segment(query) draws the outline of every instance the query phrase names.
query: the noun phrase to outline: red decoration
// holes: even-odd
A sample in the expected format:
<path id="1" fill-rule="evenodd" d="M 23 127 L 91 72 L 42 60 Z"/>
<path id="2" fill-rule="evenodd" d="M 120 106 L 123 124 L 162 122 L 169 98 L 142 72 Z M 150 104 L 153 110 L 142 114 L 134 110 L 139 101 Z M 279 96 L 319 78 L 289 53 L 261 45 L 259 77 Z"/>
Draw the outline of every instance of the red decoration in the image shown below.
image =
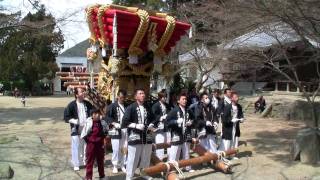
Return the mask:
<path id="1" fill-rule="evenodd" d="M 117 45 L 119 49 L 124 48 L 129 48 L 130 45 L 136 33 L 139 26 L 140 20 L 139 16 L 134 13 L 116 9 L 106 9 L 106 10 L 102 17 L 104 34 L 101 35 L 99 30 L 97 16 L 98 8 L 95 8 L 92 14 L 92 23 L 94 31 L 95 36 L 97 39 L 102 36 L 106 39 L 109 46 L 113 46 L 113 26 L 114 16 L 116 13 L 117 21 Z M 175 28 L 170 39 L 164 48 L 165 52 L 169 53 L 172 47 L 174 47 L 179 40 L 180 40 L 181 36 L 185 35 L 191 26 L 189 24 L 176 21 Z M 156 28 L 157 42 L 158 44 L 166 29 L 167 23 L 166 19 L 154 16 L 149 16 L 149 27 L 152 22 L 157 24 Z M 141 43 L 140 47 L 143 51 L 147 52 L 148 40 L 148 31 L 144 37 Z"/>

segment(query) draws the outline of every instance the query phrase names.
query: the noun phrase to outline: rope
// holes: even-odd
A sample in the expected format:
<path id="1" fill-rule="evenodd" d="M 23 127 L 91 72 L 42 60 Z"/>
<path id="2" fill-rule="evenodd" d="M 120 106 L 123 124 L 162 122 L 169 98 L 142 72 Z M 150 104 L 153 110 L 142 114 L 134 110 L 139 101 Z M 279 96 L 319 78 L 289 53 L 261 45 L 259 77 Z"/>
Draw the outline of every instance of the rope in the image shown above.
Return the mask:
<path id="1" fill-rule="evenodd" d="M 173 160 L 174 161 L 169 161 L 164 164 L 167 166 L 167 170 L 166 174 L 168 175 L 170 172 L 170 164 L 173 165 L 173 166 L 178 173 L 178 175 L 180 179 L 184 179 L 185 177 L 183 172 L 179 167 L 179 166 L 178 162 Z"/>
<path id="2" fill-rule="evenodd" d="M 226 157 L 226 153 L 223 151 L 219 151 L 217 152 L 218 156 L 218 161 L 222 161 L 224 163 L 228 166 L 232 165 L 231 164 L 231 160 L 230 162 L 229 160 L 224 157 Z"/>

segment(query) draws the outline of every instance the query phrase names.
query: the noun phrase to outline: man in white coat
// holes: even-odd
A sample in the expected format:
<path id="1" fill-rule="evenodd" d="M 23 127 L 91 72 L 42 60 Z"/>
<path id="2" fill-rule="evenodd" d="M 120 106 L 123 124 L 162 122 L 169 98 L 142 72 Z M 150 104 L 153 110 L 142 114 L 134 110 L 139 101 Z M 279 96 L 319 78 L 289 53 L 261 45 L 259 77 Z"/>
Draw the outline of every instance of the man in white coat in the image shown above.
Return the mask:
<path id="1" fill-rule="evenodd" d="M 85 141 L 79 137 L 85 124 L 86 120 L 89 116 L 90 111 L 93 107 L 88 101 L 84 100 L 85 96 L 85 92 L 84 89 L 80 88 L 76 88 L 74 91 L 75 95 L 75 100 L 69 103 L 67 107 L 65 108 L 64 113 L 64 119 L 66 123 L 70 123 L 71 131 L 71 148 L 72 162 L 75 171 L 79 171 L 79 167 L 85 165 Z"/>
<path id="2" fill-rule="evenodd" d="M 126 162 L 126 155 L 123 149 L 127 149 L 127 140 L 126 133 L 127 129 L 121 129 L 122 123 L 122 119 L 124 115 L 125 110 L 125 106 L 124 103 L 126 95 L 126 91 L 122 90 L 119 90 L 117 94 L 117 101 L 109 106 L 107 110 L 106 117 L 106 121 L 111 129 L 107 132 L 111 138 L 112 150 L 112 157 L 111 161 L 113 165 L 113 173 L 118 173 L 118 168 L 121 168 L 122 172 L 126 172 L 125 166 Z"/>

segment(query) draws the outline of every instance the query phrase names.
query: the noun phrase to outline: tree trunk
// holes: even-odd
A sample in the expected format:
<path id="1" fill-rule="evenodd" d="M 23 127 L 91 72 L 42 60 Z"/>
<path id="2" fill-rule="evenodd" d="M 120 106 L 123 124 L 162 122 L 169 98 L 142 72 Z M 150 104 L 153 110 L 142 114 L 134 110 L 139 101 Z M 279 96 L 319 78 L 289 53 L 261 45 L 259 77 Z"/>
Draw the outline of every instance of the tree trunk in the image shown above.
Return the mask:
<path id="1" fill-rule="evenodd" d="M 318 115 L 316 110 L 315 103 L 313 102 L 311 103 L 313 116 L 314 126 L 315 128 L 319 128 L 318 117 Z"/>

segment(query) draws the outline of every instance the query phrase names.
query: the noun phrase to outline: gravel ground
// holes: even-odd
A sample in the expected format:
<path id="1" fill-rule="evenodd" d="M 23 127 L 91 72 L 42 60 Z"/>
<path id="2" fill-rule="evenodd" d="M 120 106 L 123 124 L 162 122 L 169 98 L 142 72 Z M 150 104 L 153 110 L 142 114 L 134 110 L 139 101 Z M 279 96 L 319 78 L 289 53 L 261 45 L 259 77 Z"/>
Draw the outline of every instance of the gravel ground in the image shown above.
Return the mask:
<path id="1" fill-rule="evenodd" d="M 70 145 L 69 126 L 62 119 L 64 108 L 74 97 L 51 96 L 53 97 L 37 97 L 27 98 L 27 106 L 23 108 L 20 100 L 13 97 L 6 97 L 0 96 L 0 137 L 16 136 L 22 144 L 28 144 L 29 138 L 31 143 L 38 138 L 42 142 L 32 146 L 24 146 L 29 151 L 19 151 L 7 149 L 5 154 L 0 155 L 0 163 L 9 163 L 13 168 L 15 172 L 14 179 L 30 179 L 29 176 L 23 176 L 23 174 L 34 174 L 37 179 L 66 179 L 81 179 L 85 173 L 84 168 L 79 172 L 73 172 L 69 162 L 70 160 Z M 302 164 L 298 162 L 294 162 L 290 160 L 290 147 L 297 131 L 305 126 L 302 122 L 271 118 L 261 119 L 258 115 L 247 113 L 246 120 L 241 126 L 242 133 L 240 138 L 241 142 L 239 160 L 233 162 L 234 166 L 233 169 L 234 173 L 226 175 L 220 172 L 216 172 L 209 166 L 203 166 L 195 167 L 196 172 L 192 173 L 185 173 L 186 179 L 195 179 L 199 180 L 210 179 L 294 179 L 320 179 L 320 164 L 311 166 Z M 106 161 L 105 170 L 110 179 L 124 179 L 125 174 L 121 173 L 114 175 L 111 173 L 110 160 L 110 152 L 106 156 Z M 36 159 L 40 160 L 52 162 L 48 164 L 44 163 L 48 171 L 40 171 L 42 165 L 36 166 L 18 166 L 16 165 Z M 25 157 L 21 162 L 9 161 L 7 157 L 16 158 L 21 156 Z M 255 98 L 250 97 L 247 101 L 253 101 Z M 96 167 L 94 171 L 96 177 L 98 177 Z M 272 99 L 278 99 L 273 96 Z"/>

